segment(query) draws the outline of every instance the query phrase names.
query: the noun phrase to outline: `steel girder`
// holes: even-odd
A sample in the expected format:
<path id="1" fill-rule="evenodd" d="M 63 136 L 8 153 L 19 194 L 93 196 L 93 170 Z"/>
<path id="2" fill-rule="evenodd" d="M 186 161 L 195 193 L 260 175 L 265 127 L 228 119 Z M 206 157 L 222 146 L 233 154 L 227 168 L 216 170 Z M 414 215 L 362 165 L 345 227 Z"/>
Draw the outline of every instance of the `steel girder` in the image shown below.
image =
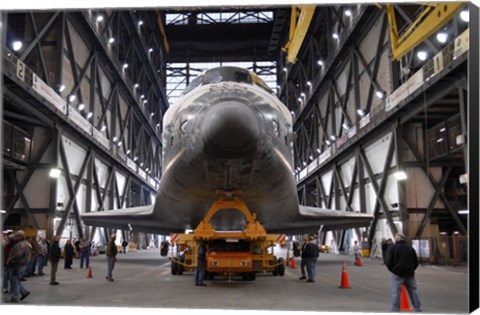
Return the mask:
<path id="1" fill-rule="evenodd" d="M 57 133 L 53 125 L 63 126 L 60 133 L 52 136 L 53 155 L 58 153 L 65 168 L 69 194 L 65 215 L 61 215 L 61 225 L 55 232 L 50 219 L 47 228 L 49 238 L 54 232 L 61 233 L 71 212 L 80 236 L 84 234 L 79 218 L 79 211 L 74 196 L 80 182 L 87 186 L 87 191 L 98 191 L 94 195 L 87 194 L 86 211 L 90 211 L 91 201 L 96 197 L 101 209 L 108 208 L 103 203 L 106 191 L 117 191 L 118 187 L 102 188 L 99 184 L 93 161 L 97 158 L 127 174 L 127 185 L 113 196 L 120 207 L 132 201 L 132 182 L 148 195 L 154 192 L 145 179 L 125 166 L 126 156 L 137 157 L 138 161 L 157 180 L 161 173 L 161 142 L 160 137 L 162 116 L 168 105 L 164 91 L 165 73 L 163 43 L 158 41 L 158 25 L 154 13 L 146 11 L 138 12 L 104 12 L 91 11 L 85 12 L 6 12 L 4 22 L 6 29 L 3 62 L 13 62 L 2 70 L 8 82 L 5 95 L 9 103 L 9 115 L 6 119 L 24 120 L 38 126 L 47 127 L 52 126 L 52 132 Z M 90 119 L 94 128 L 103 133 L 109 142 L 111 150 L 107 150 L 90 136 L 70 121 L 69 116 L 64 116 L 50 103 L 31 88 L 33 74 L 37 75 L 43 82 L 54 90 L 86 120 Z M 41 166 L 38 162 L 47 149 L 48 144 L 41 148 L 38 157 L 33 158 L 22 181 L 12 180 L 16 188 L 13 200 L 4 219 L 14 212 L 14 204 L 20 199 L 24 207 L 21 211 L 31 217 L 31 224 L 38 226 L 31 214 L 40 211 L 26 201 L 24 190 L 36 168 L 57 166 L 58 160 L 53 156 L 50 164 Z M 70 173 L 65 154 L 58 139 L 63 134 L 68 134 L 79 142 L 89 153 L 90 158 L 85 160 L 81 171 L 86 174 L 86 180 L 81 180 L 81 174 L 74 175 Z M 55 192 L 56 182 L 50 179 L 49 208 L 41 211 L 53 218 L 57 204 Z M 25 64 L 27 69 L 24 82 L 15 76 L 15 63 L 17 59 Z M 141 31 L 126 33 L 124 28 L 141 20 L 143 24 Z M 23 42 L 23 48 L 18 51 L 8 50 L 14 38 Z M 128 73 L 123 72 L 123 60 L 119 60 L 121 55 L 129 59 Z M 116 35 L 116 47 L 109 46 L 108 39 Z M 136 201 L 149 203 L 150 199 L 143 196 Z M 105 18 L 101 23 L 95 18 L 101 13 Z M 132 82 L 139 83 L 141 88 L 135 87 Z M 88 111 L 94 113 L 91 117 L 87 116 Z M 123 163 L 117 164 L 119 156 Z M 84 235 L 90 236 L 87 228 Z M 68 99 L 75 94 L 75 100 Z M 14 173 L 9 178 L 16 178 Z M 114 178 L 111 183 L 116 184 Z"/>

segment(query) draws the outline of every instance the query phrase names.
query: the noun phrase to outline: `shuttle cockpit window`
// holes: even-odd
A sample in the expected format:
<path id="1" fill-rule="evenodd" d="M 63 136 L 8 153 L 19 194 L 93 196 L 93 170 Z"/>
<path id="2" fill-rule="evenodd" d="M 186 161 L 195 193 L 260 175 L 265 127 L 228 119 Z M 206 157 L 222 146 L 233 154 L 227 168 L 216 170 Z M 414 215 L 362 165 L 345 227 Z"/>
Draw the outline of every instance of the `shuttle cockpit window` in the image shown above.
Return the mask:
<path id="1" fill-rule="evenodd" d="M 273 93 L 271 89 L 254 73 L 242 68 L 234 67 L 218 67 L 206 71 L 193 80 L 184 91 L 181 95 L 184 95 L 195 89 L 197 87 L 201 85 L 205 85 L 218 83 L 223 82 L 232 82 L 245 83 L 259 86 L 260 87 L 270 93 Z"/>

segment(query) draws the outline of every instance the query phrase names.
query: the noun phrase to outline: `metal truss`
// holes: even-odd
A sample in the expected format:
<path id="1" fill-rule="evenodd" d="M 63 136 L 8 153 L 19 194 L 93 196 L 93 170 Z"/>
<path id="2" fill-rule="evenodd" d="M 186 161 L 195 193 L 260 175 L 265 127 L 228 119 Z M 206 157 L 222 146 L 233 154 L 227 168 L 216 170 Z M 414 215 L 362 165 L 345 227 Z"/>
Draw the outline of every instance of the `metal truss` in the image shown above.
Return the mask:
<path id="1" fill-rule="evenodd" d="M 430 220 L 449 218 L 449 229 L 456 229 L 462 234 L 466 233 L 464 221 L 456 212 L 466 206 L 464 198 L 455 193 L 464 189 L 455 183 L 466 168 L 462 155 L 466 158 L 465 147 L 450 146 L 442 156 L 425 156 L 416 151 L 416 161 L 403 161 L 400 152 L 414 148 L 420 144 L 405 144 L 401 130 L 407 129 L 412 124 L 419 124 L 425 129 L 425 144 L 427 131 L 441 123 L 466 136 L 466 71 L 465 54 L 460 58 L 453 57 L 453 41 L 441 45 L 432 36 L 423 42 L 430 49 L 429 56 L 436 55 L 451 64 L 444 73 L 434 69 L 436 60 L 420 62 L 412 50 L 398 62 L 391 59 L 386 70 L 384 60 L 389 57 L 388 16 L 373 6 L 364 6 L 353 8 L 341 6 L 331 7 L 322 6 L 317 9 L 297 62 L 293 65 L 279 63 L 280 96 L 293 115 L 295 137 L 294 152 L 300 202 L 307 205 L 330 208 L 336 205 L 344 204 L 347 211 L 371 212 L 375 215 L 371 225 L 364 236 L 357 228 L 358 238 L 368 237 L 369 246 L 372 246 L 379 219 L 384 219 L 392 235 L 399 231 L 396 222 L 402 222 L 402 232 L 412 235 L 420 236 Z M 384 196 L 388 177 L 397 169 L 390 166 L 394 157 L 399 169 L 415 167 L 423 170 L 435 192 L 425 209 L 407 208 L 404 184 L 400 183 L 398 208 L 394 209 L 386 201 Z M 422 79 L 428 83 L 411 95 L 402 103 L 403 110 L 392 114 L 385 110 L 385 98 L 414 75 L 420 68 L 424 74 Z M 396 138 L 389 146 L 381 173 L 374 173 L 373 168 L 364 151 L 372 139 L 376 139 L 389 132 Z M 379 23 L 377 42 L 370 40 L 369 44 L 375 47 L 374 57 L 368 61 L 360 48 L 362 42 L 371 30 L 374 23 Z M 456 38 L 468 27 L 455 17 L 445 26 L 452 31 L 449 38 Z M 353 158 L 355 162 L 350 182 L 346 182 L 340 171 L 340 165 Z M 417 230 L 408 232 L 408 218 L 410 213 L 425 213 Z M 371 184 L 376 197 L 374 208 L 367 208 L 365 184 Z M 407 24 L 414 22 L 408 7 L 395 4 L 397 10 Z M 428 167 L 440 167 L 443 175 L 441 179 L 434 179 Z M 333 233 L 342 246 L 346 231 Z M 435 208 L 438 199 L 445 204 L 446 212 Z M 390 74 L 390 82 L 385 82 L 385 76 L 380 79 L 382 69 Z M 352 203 L 357 192 L 358 208 L 354 210 Z M 330 184 L 325 183 L 325 174 L 331 174 Z M 458 125 L 452 125 L 455 117 L 460 117 Z M 348 9 L 350 19 L 344 18 Z M 455 142 L 450 135 L 449 143 Z M 452 203 L 452 195 L 456 196 Z"/>
<path id="2" fill-rule="evenodd" d="M 151 11 L 133 11 L 90 10 L 85 11 L 25 12 L 7 12 L 3 23 L 7 26 L 2 59 L 4 80 L 6 119 L 15 125 L 21 122 L 48 129 L 53 134 L 60 131 L 52 138 L 56 141 L 67 181 L 70 198 L 66 205 L 60 226 L 55 232 L 61 233 L 67 221 L 73 216 L 79 235 L 83 235 L 75 194 L 81 181 L 75 179 L 85 174 L 94 174 L 93 160 L 100 157 L 110 167 L 113 174 L 117 169 L 127 175 L 129 191 L 134 183 L 140 195 L 154 192 L 153 181 L 158 182 L 161 172 L 161 135 L 163 114 L 168 107 L 165 91 L 165 50 L 155 13 Z M 39 165 L 40 156 L 32 156 L 23 168 L 8 171 L 10 182 L 15 185 L 15 194 L 8 205 L 6 219 L 10 213 L 18 212 L 13 206 L 20 199 L 24 207 L 24 213 L 31 217 L 32 225 L 39 227 L 31 212 L 55 214 L 56 196 L 50 196 L 50 209 L 31 209 L 25 197 L 24 189 L 36 169 L 57 166 L 56 158 L 46 165 Z M 58 139 L 65 132 L 84 146 L 88 154 L 82 166 L 82 174 L 71 174 L 65 153 Z M 118 192 L 112 187 L 107 190 L 116 198 L 119 207 L 127 202 L 130 206 L 149 203 L 151 198 L 135 199 L 131 204 L 126 198 L 133 192 Z M 99 191 L 103 190 L 92 175 L 87 184 Z M 39 81 L 44 92 L 34 88 Z M 14 47 L 14 42 L 21 42 L 21 48 Z M 96 197 L 99 204 L 103 200 L 98 193 Z M 27 176 L 16 176 L 15 171 L 19 175 L 25 171 Z M 50 224 L 48 233 L 54 232 Z"/>
<path id="3" fill-rule="evenodd" d="M 202 10 L 185 13 L 166 13 L 166 21 L 167 25 L 183 25 L 190 24 L 188 25 L 217 24 L 228 24 L 251 23 L 269 23 L 273 21 L 273 10 L 255 10 L 250 11 L 244 10 L 241 11 L 237 10 L 233 10 L 229 13 L 227 8 L 227 10 L 218 11 L 214 10 Z"/>

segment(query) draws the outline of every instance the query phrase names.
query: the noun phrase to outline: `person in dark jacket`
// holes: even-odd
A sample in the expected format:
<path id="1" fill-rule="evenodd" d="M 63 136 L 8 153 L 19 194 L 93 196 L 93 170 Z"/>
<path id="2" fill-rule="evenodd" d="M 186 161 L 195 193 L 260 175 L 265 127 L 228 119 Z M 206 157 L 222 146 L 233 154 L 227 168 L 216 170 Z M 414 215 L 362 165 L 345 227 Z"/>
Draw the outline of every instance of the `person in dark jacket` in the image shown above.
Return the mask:
<path id="1" fill-rule="evenodd" d="M 67 240 L 65 245 L 64 248 L 65 261 L 64 266 L 65 269 L 72 269 L 73 260 L 74 252 L 74 248 L 72 244 L 71 240 Z"/>
<path id="2" fill-rule="evenodd" d="M 386 265 L 387 257 L 387 255 L 390 249 L 393 245 L 393 240 L 390 238 L 387 240 L 384 238 L 383 237 L 381 246 L 382 252 L 383 264 Z"/>
<path id="3" fill-rule="evenodd" d="M 305 273 L 306 263 L 307 261 L 305 255 L 305 250 L 308 243 L 309 237 L 309 235 L 304 235 L 303 239 L 303 243 L 301 249 L 301 262 L 300 267 L 302 276 L 298 279 L 301 280 L 306 280 L 306 271 Z"/>
<path id="4" fill-rule="evenodd" d="M 202 242 L 201 241 L 197 249 L 198 254 L 197 257 L 197 265 L 195 273 L 195 285 L 198 286 L 206 286 L 203 281 L 205 276 L 206 268 L 206 248 L 204 243 Z"/>
<path id="5" fill-rule="evenodd" d="M 316 272 L 316 266 L 317 260 L 319 256 L 319 250 L 318 245 L 312 242 L 313 241 L 313 237 L 309 237 L 311 238 L 308 238 L 308 242 L 305 248 L 305 254 L 307 274 L 308 278 L 306 282 L 311 283 L 315 282 Z"/>
<path id="6" fill-rule="evenodd" d="M 114 268 L 116 260 L 116 256 L 118 252 L 118 251 L 117 247 L 115 243 L 116 239 L 116 235 L 112 234 L 110 240 L 107 245 L 106 251 L 107 261 L 108 271 L 106 279 L 110 282 L 113 282 L 114 280 L 112 277 L 112 272 Z"/>
<path id="7" fill-rule="evenodd" d="M 53 239 L 50 246 L 50 252 L 49 257 L 51 264 L 51 272 L 50 285 L 56 285 L 60 284 L 56 281 L 56 273 L 58 268 L 58 264 L 60 260 L 61 254 L 61 250 L 59 246 L 59 242 L 60 238 L 57 234 Z"/>
<path id="8" fill-rule="evenodd" d="M 387 254 L 387 259 L 386 264 L 388 269 L 392 274 L 392 312 L 400 312 L 400 297 L 403 284 L 404 284 L 409 295 L 416 312 L 421 312 L 421 304 L 417 292 L 417 288 L 415 278 L 415 271 L 418 266 L 418 259 L 415 250 L 408 244 L 405 236 L 401 233 L 397 233 L 395 237 L 395 244 L 392 246 Z"/>

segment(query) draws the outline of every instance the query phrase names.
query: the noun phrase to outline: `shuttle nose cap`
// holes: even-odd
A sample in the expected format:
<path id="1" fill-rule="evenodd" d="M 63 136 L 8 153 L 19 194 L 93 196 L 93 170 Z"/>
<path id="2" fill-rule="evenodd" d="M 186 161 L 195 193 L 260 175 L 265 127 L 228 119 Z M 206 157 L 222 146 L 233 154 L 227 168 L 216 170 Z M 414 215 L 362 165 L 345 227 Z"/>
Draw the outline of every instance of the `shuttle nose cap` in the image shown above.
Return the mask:
<path id="1" fill-rule="evenodd" d="M 260 130 L 258 121 L 254 112 L 247 106 L 241 103 L 232 101 L 215 105 L 207 112 L 202 130 L 203 138 L 207 148 L 210 152 L 217 156 L 234 157 L 235 155 L 240 156 L 251 153 L 256 149 L 256 145 L 260 135 Z"/>

